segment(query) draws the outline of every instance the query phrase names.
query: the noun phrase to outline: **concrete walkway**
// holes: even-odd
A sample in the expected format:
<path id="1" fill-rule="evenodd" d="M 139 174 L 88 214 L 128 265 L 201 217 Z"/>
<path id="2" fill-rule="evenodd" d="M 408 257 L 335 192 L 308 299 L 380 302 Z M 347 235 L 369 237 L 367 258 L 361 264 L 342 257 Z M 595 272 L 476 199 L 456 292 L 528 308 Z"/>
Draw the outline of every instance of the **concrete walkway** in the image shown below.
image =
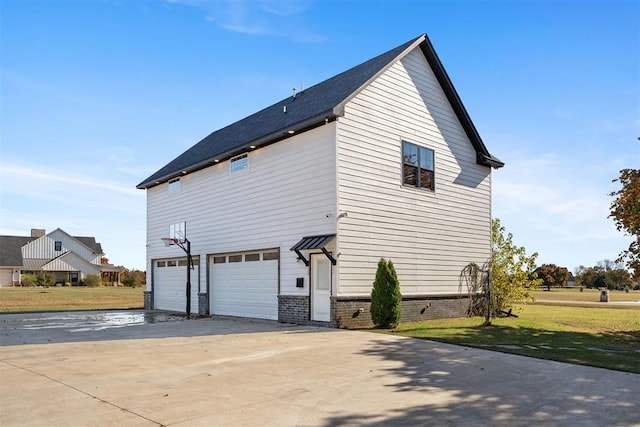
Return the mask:
<path id="1" fill-rule="evenodd" d="M 154 323 L 132 321 L 105 325 L 98 312 L 93 320 L 85 315 L 24 316 L 0 316 L 0 426 L 11 426 L 319 426 L 458 425 L 489 426 L 640 426 L 640 375 L 584 367 L 426 341 L 373 333 L 293 326 L 272 322 L 217 318 L 192 320 L 177 318 L 154 319 Z"/>

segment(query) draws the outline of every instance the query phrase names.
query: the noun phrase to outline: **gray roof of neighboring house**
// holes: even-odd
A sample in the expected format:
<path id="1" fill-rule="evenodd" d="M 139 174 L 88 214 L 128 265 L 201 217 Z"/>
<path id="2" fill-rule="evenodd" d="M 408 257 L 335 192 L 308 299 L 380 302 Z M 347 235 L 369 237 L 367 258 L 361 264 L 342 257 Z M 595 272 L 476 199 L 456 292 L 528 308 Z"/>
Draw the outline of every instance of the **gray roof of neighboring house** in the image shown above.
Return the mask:
<path id="1" fill-rule="evenodd" d="M 72 236 L 76 239 L 92 250 L 94 253 L 99 254 L 104 254 L 100 243 L 96 242 L 95 238 L 93 237 L 79 236 Z"/>
<path id="2" fill-rule="evenodd" d="M 15 267 L 23 265 L 21 247 L 36 239 L 36 237 L 10 236 L 0 236 L 0 266 L 11 266 Z"/>
<path id="3" fill-rule="evenodd" d="M 40 261 L 35 259 L 32 261 L 23 260 L 21 248 L 32 241 L 38 239 L 38 237 L 12 236 L 0 236 L 0 266 L 13 267 L 29 266 L 29 269 L 38 269 L 44 264 L 38 265 Z M 100 243 L 96 242 L 94 237 L 82 237 L 72 236 L 97 254 L 103 254 L 102 248 Z M 47 262 L 51 260 L 46 260 Z"/>
<path id="4" fill-rule="evenodd" d="M 291 136 L 289 131 L 293 131 L 297 134 L 313 128 L 343 115 L 344 104 L 359 92 L 368 83 L 416 46 L 420 47 L 436 76 L 464 129 L 476 150 L 478 163 L 490 167 L 501 167 L 505 164 L 490 154 L 486 148 L 426 35 L 422 35 L 378 56 L 270 106 L 241 120 L 212 133 L 140 183 L 136 188 L 145 189 L 179 176 L 185 173 L 199 170 L 249 150 L 252 145 L 259 147 L 276 142 Z"/>

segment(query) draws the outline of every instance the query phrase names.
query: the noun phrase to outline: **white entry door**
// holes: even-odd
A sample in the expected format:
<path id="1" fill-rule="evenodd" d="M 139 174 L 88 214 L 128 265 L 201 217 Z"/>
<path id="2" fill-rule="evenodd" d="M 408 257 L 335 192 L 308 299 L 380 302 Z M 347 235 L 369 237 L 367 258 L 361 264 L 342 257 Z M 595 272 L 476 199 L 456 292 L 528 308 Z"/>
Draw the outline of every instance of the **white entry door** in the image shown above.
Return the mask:
<path id="1" fill-rule="evenodd" d="M 330 300 L 331 290 L 332 266 L 330 260 L 323 254 L 311 254 L 311 285 L 312 293 L 311 297 L 312 305 L 312 320 L 319 321 L 330 321 Z"/>

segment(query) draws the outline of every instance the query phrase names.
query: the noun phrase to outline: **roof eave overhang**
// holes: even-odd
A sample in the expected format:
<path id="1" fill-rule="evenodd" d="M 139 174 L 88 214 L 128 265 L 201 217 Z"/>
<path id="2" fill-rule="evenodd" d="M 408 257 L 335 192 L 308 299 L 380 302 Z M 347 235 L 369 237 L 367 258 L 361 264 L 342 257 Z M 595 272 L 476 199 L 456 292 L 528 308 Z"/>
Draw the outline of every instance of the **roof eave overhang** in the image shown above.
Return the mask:
<path id="1" fill-rule="evenodd" d="M 137 189 L 148 189 L 168 181 L 222 162 L 240 154 L 255 150 L 295 136 L 336 120 L 338 115 L 332 110 L 328 110 L 310 118 L 278 130 L 256 139 L 248 141 L 240 147 L 219 154 L 215 156 L 189 166 L 179 171 L 166 174 L 162 176 L 146 180 L 136 186 Z"/>
<path id="2" fill-rule="evenodd" d="M 504 167 L 504 163 L 490 154 L 479 134 L 460 98 L 455 88 L 430 41 L 425 34 L 423 41 L 419 44 L 422 51 L 443 90 L 445 95 L 459 120 L 466 134 L 476 151 L 478 164 L 494 168 Z"/>
<path id="3" fill-rule="evenodd" d="M 477 163 L 484 166 L 490 167 L 496 169 L 498 169 L 504 166 L 504 162 L 503 162 L 491 155 L 487 156 L 481 153 L 477 153 Z"/>

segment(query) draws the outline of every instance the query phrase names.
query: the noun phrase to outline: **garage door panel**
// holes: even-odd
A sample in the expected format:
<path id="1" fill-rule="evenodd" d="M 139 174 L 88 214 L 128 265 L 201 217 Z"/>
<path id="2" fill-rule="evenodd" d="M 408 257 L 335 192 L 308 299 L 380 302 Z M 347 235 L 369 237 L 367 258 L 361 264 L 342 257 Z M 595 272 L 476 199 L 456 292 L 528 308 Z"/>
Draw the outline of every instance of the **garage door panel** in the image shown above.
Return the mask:
<path id="1" fill-rule="evenodd" d="M 270 319 L 277 320 L 278 266 L 278 260 L 258 261 L 248 261 L 229 263 L 211 263 L 211 306 L 213 314 Z"/>
<path id="2" fill-rule="evenodd" d="M 186 282 L 187 266 L 172 266 L 158 267 L 156 261 L 154 264 L 154 305 L 156 309 L 180 312 L 184 313 L 186 310 Z M 191 280 L 191 314 L 198 314 L 198 294 L 199 272 L 197 263 L 191 271 L 190 282 Z"/>

